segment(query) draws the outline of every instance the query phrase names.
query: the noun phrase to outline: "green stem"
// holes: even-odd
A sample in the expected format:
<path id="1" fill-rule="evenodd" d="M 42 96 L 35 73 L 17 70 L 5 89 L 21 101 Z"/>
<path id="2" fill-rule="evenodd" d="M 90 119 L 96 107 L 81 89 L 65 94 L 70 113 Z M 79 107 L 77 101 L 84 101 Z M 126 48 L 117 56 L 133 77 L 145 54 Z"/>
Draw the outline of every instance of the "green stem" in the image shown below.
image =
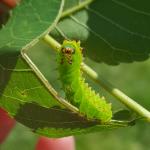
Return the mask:
<path id="1" fill-rule="evenodd" d="M 80 10 L 88 5 L 95 0 L 87 0 L 85 1 L 84 1 L 80 3 L 79 4 L 79 5 L 73 7 L 69 9 L 68 9 L 62 13 L 61 18 L 63 18 L 70 15 L 71 14 L 78 11 L 79 10 Z"/>
<path id="2" fill-rule="evenodd" d="M 84 72 L 85 73 L 97 83 L 100 85 L 112 95 L 116 98 L 122 103 L 128 107 L 130 109 L 134 111 L 138 114 L 143 117 L 148 121 L 150 122 L 150 112 L 143 107 L 135 101 L 129 97 L 121 91 L 115 87 L 110 83 L 98 75 L 95 71 L 85 64 L 83 63 L 82 65 L 82 69 Z"/>
<path id="3" fill-rule="evenodd" d="M 129 108 L 134 111 L 138 114 L 143 117 L 148 121 L 150 122 L 150 112 L 143 107 L 132 99 L 126 95 L 121 91 L 115 87 L 107 81 L 106 82 L 103 78 L 99 77 L 99 76 L 93 69 L 86 65 L 87 64 L 82 63 L 82 69 L 84 73 L 85 73 L 97 83 L 100 85 L 112 95 L 118 99 L 118 100 Z M 60 44 L 54 39 L 50 36 L 48 35 L 46 35 L 43 39 L 46 43 L 50 45 L 51 48 L 57 51 L 60 49 L 61 45 L 62 44 Z"/>

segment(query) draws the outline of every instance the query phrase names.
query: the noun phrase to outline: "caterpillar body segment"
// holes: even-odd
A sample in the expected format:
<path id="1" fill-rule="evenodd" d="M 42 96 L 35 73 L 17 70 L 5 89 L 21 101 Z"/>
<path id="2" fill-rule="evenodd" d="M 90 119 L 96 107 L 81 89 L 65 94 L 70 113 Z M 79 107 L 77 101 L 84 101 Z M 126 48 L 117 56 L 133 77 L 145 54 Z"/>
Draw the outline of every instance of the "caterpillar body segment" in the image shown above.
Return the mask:
<path id="1" fill-rule="evenodd" d="M 102 122 L 108 122 L 111 120 L 112 116 L 111 104 L 107 103 L 104 98 L 101 98 L 98 93 L 97 95 L 95 92 L 86 82 L 85 84 L 85 80 L 82 76 L 81 65 L 83 57 L 82 54 L 82 49 L 80 46 L 80 42 L 64 40 L 64 41 L 60 50 L 58 58 L 58 66 L 60 77 L 65 94 L 68 101 L 79 109 L 80 113 L 87 117 L 89 119 L 96 119 L 101 121 Z"/>

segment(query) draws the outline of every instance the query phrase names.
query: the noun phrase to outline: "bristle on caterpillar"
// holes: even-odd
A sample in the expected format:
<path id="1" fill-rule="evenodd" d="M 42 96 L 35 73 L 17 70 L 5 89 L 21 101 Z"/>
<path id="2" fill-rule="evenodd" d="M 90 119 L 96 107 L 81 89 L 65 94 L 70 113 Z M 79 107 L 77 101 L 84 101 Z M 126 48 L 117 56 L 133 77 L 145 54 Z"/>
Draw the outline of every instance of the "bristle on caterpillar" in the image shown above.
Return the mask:
<path id="1" fill-rule="evenodd" d="M 102 122 L 107 122 L 112 119 L 112 114 L 111 105 L 106 102 L 104 97 L 100 97 L 98 93 L 97 95 L 93 89 L 86 83 L 85 84 L 85 80 L 82 76 L 81 68 L 81 64 L 83 59 L 82 53 L 82 49 L 80 46 L 80 41 L 74 41 L 64 40 L 58 55 L 58 67 L 61 83 L 62 81 L 62 86 L 66 96 L 66 99 L 72 104 L 79 108 L 80 113 L 85 116 L 89 119 L 96 119 L 101 121 Z"/>

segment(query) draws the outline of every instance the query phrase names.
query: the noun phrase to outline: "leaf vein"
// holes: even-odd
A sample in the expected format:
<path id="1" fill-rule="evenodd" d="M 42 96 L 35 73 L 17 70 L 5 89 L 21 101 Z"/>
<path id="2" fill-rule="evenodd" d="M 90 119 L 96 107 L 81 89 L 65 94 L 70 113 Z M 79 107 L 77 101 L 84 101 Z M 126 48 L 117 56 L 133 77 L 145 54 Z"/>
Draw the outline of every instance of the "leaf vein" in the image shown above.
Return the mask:
<path id="1" fill-rule="evenodd" d="M 132 35 L 135 35 L 145 39 L 145 38 L 149 40 L 150 40 L 150 37 L 139 33 L 138 32 L 134 32 L 119 24 L 115 22 L 109 18 L 96 11 L 92 9 L 87 7 L 86 9 L 99 17 L 103 18 L 104 20 L 119 28 L 119 29 L 128 33 Z"/>
<path id="2" fill-rule="evenodd" d="M 148 16 L 150 16 L 150 13 L 144 12 L 145 11 L 138 10 L 122 2 L 120 2 L 117 0 L 110 0 L 116 4 L 126 8 L 136 13 L 142 14 Z"/>
<path id="3" fill-rule="evenodd" d="M 98 34 L 92 29 L 85 24 L 80 21 L 75 17 L 74 16 L 70 16 L 72 20 L 73 20 L 77 23 L 85 28 L 90 32 L 96 36 L 101 40 L 103 40 L 104 43 L 108 45 L 106 46 L 108 46 L 113 50 L 115 50 L 123 52 L 127 52 L 127 53 L 129 52 L 125 49 L 121 49 L 113 46 L 113 45 L 100 35 Z"/>
<path id="4" fill-rule="evenodd" d="M 63 38 L 68 39 L 69 39 L 65 33 L 57 26 L 55 28 L 60 34 Z"/>

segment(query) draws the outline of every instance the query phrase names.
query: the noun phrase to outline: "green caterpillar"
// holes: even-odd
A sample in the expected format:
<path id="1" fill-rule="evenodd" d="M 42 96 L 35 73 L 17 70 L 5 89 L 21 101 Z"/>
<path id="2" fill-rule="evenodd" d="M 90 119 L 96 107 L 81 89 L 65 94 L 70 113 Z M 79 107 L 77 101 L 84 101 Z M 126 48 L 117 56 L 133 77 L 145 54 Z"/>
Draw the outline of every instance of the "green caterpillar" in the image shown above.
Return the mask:
<path id="1" fill-rule="evenodd" d="M 59 55 L 58 61 L 59 65 L 58 67 L 60 76 L 60 78 L 66 97 L 66 98 L 70 103 L 79 108 L 80 113 L 87 117 L 89 119 L 96 119 L 101 121 L 102 122 L 107 122 L 111 120 L 112 116 L 111 104 L 108 104 L 104 99 L 99 96 L 99 94 L 96 94 L 94 90 L 91 89 L 87 83 L 85 83 L 85 79 L 82 76 L 81 65 L 83 57 L 82 54 L 82 49 L 80 46 L 80 42 L 65 40 L 64 41 L 60 50 Z"/>

